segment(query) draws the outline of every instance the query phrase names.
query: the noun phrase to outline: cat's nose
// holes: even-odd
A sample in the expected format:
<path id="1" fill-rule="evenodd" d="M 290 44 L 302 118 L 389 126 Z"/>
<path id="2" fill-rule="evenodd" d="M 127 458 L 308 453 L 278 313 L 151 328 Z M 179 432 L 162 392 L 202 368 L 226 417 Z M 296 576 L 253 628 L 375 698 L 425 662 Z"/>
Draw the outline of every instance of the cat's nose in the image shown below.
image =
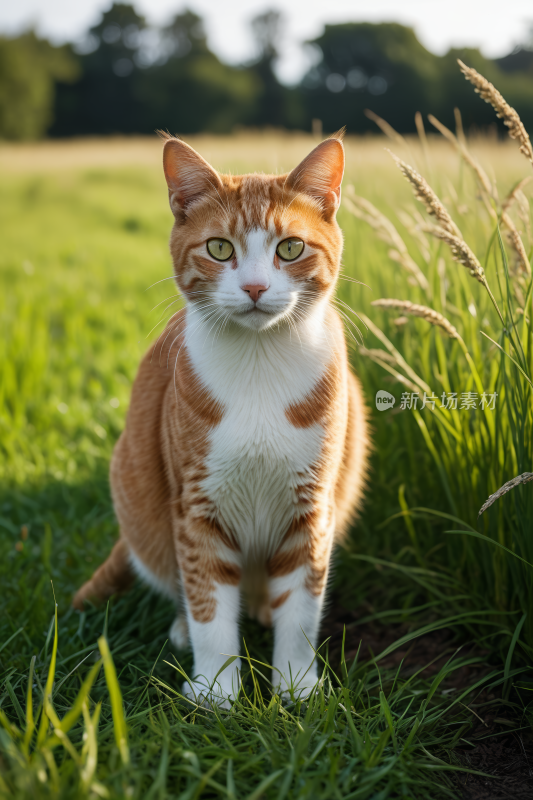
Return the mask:
<path id="1" fill-rule="evenodd" d="M 269 287 L 263 284 L 251 285 L 250 284 L 241 287 L 243 291 L 249 294 L 250 298 L 255 302 L 257 302 L 262 294 L 267 291 Z"/>

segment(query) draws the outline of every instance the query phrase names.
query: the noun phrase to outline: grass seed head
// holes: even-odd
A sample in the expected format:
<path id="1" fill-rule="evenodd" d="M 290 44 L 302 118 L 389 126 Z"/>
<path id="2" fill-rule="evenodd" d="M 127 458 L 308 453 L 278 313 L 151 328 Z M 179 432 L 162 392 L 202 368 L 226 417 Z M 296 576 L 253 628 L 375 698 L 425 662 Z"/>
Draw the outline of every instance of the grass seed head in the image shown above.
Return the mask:
<path id="1" fill-rule="evenodd" d="M 356 194 L 353 186 L 348 186 L 347 195 L 344 199 L 344 205 L 354 216 L 364 221 L 374 229 L 380 238 L 390 246 L 389 257 L 398 263 L 411 273 L 421 288 L 427 291 L 429 287 L 427 279 L 409 253 L 406 245 L 402 238 L 391 221 L 375 207 L 372 203 Z"/>
<path id="2" fill-rule="evenodd" d="M 528 274 L 531 272 L 531 268 L 527 253 L 524 246 L 522 239 L 514 223 L 507 212 L 502 212 L 501 219 L 503 224 L 507 227 L 510 243 L 517 255 L 521 272 Z"/>
<path id="3" fill-rule="evenodd" d="M 453 259 L 467 268 L 473 277 L 485 286 L 487 285 L 484 271 L 477 258 L 466 243 L 461 237 L 454 235 L 443 229 L 438 227 L 427 227 L 427 232 L 445 242 L 449 245 Z"/>
<path id="4" fill-rule="evenodd" d="M 444 330 L 451 339 L 460 339 L 459 335 L 456 329 L 447 318 L 435 310 L 425 306 L 402 300 L 387 298 L 383 298 L 372 302 L 373 306 L 392 309 L 421 318 L 433 325 L 437 326 Z"/>
<path id="5" fill-rule="evenodd" d="M 533 148 L 528 134 L 516 110 L 509 105 L 499 91 L 490 82 L 474 69 L 465 65 L 462 61 L 458 59 L 458 64 L 466 79 L 473 84 L 475 90 L 484 101 L 492 105 L 498 117 L 502 119 L 504 123 L 508 128 L 510 137 L 517 140 L 520 145 L 520 152 L 533 164 Z"/>
<path id="6" fill-rule="evenodd" d="M 457 136 L 445 126 L 433 115 L 429 114 L 428 118 L 431 124 L 452 144 L 463 159 L 470 167 L 474 172 L 481 186 L 487 195 L 491 198 L 496 198 L 496 189 L 492 184 L 486 173 L 481 166 L 469 151 L 466 145 L 466 140 L 464 136 Z"/>
<path id="7" fill-rule="evenodd" d="M 480 516 L 501 497 L 512 489 L 519 485 L 533 481 L 533 473 L 527 472 L 513 478 L 500 487 L 494 494 L 490 495 L 481 508 L 478 514 L 478 518 Z"/>
<path id="8" fill-rule="evenodd" d="M 511 190 L 505 198 L 502 204 L 502 211 L 508 211 L 514 203 L 515 201 L 519 199 L 520 195 L 523 195 L 523 188 L 532 180 L 532 176 L 527 176 L 518 182 Z"/>
<path id="9" fill-rule="evenodd" d="M 364 113 L 367 118 L 374 122 L 387 137 L 401 145 L 407 145 L 405 138 L 400 134 L 385 120 L 369 109 L 365 109 Z"/>
<path id="10" fill-rule="evenodd" d="M 399 158 L 393 153 L 389 151 L 403 174 L 411 184 L 416 198 L 423 203 L 428 214 L 436 218 L 442 228 L 455 236 L 459 236 L 460 232 L 451 217 L 449 213 L 435 193 L 424 178 L 411 166 Z"/>

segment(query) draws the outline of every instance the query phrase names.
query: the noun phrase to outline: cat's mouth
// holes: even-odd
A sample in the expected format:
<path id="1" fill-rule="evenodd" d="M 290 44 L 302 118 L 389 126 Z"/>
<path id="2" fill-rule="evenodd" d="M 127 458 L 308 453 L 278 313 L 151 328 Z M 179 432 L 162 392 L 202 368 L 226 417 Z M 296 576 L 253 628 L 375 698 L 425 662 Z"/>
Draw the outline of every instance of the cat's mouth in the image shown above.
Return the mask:
<path id="1" fill-rule="evenodd" d="M 262 298 L 252 306 L 247 308 L 235 309 L 233 316 L 234 321 L 244 327 L 260 331 L 265 330 L 291 316 L 291 313 L 297 304 L 297 295 L 294 291 L 289 298 Z"/>
<path id="2" fill-rule="evenodd" d="M 251 307 L 233 314 L 233 318 L 237 323 L 244 327 L 259 330 L 269 327 L 279 318 L 280 314 L 279 310 L 266 309 L 255 306 Z"/>
<path id="3" fill-rule="evenodd" d="M 258 307 L 259 306 L 254 306 L 254 307 L 247 309 L 243 312 L 241 313 L 247 314 L 251 314 L 255 312 L 257 312 L 261 314 L 267 314 L 271 316 L 272 312 Z"/>
<path id="4" fill-rule="evenodd" d="M 262 330 L 270 327 L 289 315 L 296 304 L 296 297 L 292 296 L 288 298 L 281 298 L 275 297 L 267 299 L 260 299 L 258 303 L 251 304 L 242 302 L 237 304 L 233 298 L 222 297 L 217 299 L 217 304 L 222 312 L 228 315 L 231 320 L 239 326 L 255 330 Z"/>
<path id="5" fill-rule="evenodd" d="M 234 313 L 236 317 L 251 317 L 255 316 L 262 317 L 271 317 L 279 315 L 279 308 L 273 308 L 268 305 L 259 305 L 256 303 L 250 307 L 236 309 Z"/>

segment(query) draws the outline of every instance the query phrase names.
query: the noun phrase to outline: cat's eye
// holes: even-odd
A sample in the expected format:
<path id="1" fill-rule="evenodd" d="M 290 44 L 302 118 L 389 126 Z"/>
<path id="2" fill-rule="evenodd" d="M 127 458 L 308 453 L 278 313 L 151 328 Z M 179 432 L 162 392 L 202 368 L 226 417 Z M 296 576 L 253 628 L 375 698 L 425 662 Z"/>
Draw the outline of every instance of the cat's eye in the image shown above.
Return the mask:
<path id="1" fill-rule="evenodd" d="M 277 254 L 282 260 L 289 261 L 295 260 L 303 252 L 304 246 L 304 242 L 300 239 L 292 237 L 281 242 L 276 249 Z"/>
<path id="2" fill-rule="evenodd" d="M 208 240 L 207 245 L 207 250 L 212 257 L 220 261 L 227 261 L 233 256 L 234 248 L 230 242 L 224 239 L 218 238 L 213 238 Z"/>

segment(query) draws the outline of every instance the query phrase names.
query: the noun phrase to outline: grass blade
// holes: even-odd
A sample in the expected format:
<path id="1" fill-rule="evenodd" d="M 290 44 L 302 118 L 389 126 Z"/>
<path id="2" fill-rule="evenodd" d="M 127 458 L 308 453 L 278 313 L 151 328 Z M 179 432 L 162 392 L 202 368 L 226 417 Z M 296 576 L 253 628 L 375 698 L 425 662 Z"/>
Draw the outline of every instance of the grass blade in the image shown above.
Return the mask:
<path id="1" fill-rule="evenodd" d="M 512 659 L 516 644 L 519 638 L 523 626 L 527 617 L 527 613 L 524 613 L 519 621 L 513 634 L 506 660 L 504 670 L 504 677 L 505 681 L 504 686 L 504 697 L 507 697 L 510 687 L 510 675 Z"/>
<path id="2" fill-rule="evenodd" d="M 127 727 L 124 715 L 122 696 L 113 661 L 106 638 L 102 636 L 98 640 L 98 644 L 103 661 L 106 681 L 110 696 L 114 728 L 115 740 L 120 753 L 123 764 L 128 765 L 130 761 L 130 757 L 127 736 Z"/>
<path id="3" fill-rule="evenodd" d="M 445 531 L 446 534 L 464 534 L 481 540 L 487 543 L 498 547 L 505 551 L 528 566 L 533 568 L 533 564 L 527 561 L 517 554 L 497 541 L 487 536 L 476 531 L 466 530 L 460 531 L 455 530 L 451 531 Z"/>

